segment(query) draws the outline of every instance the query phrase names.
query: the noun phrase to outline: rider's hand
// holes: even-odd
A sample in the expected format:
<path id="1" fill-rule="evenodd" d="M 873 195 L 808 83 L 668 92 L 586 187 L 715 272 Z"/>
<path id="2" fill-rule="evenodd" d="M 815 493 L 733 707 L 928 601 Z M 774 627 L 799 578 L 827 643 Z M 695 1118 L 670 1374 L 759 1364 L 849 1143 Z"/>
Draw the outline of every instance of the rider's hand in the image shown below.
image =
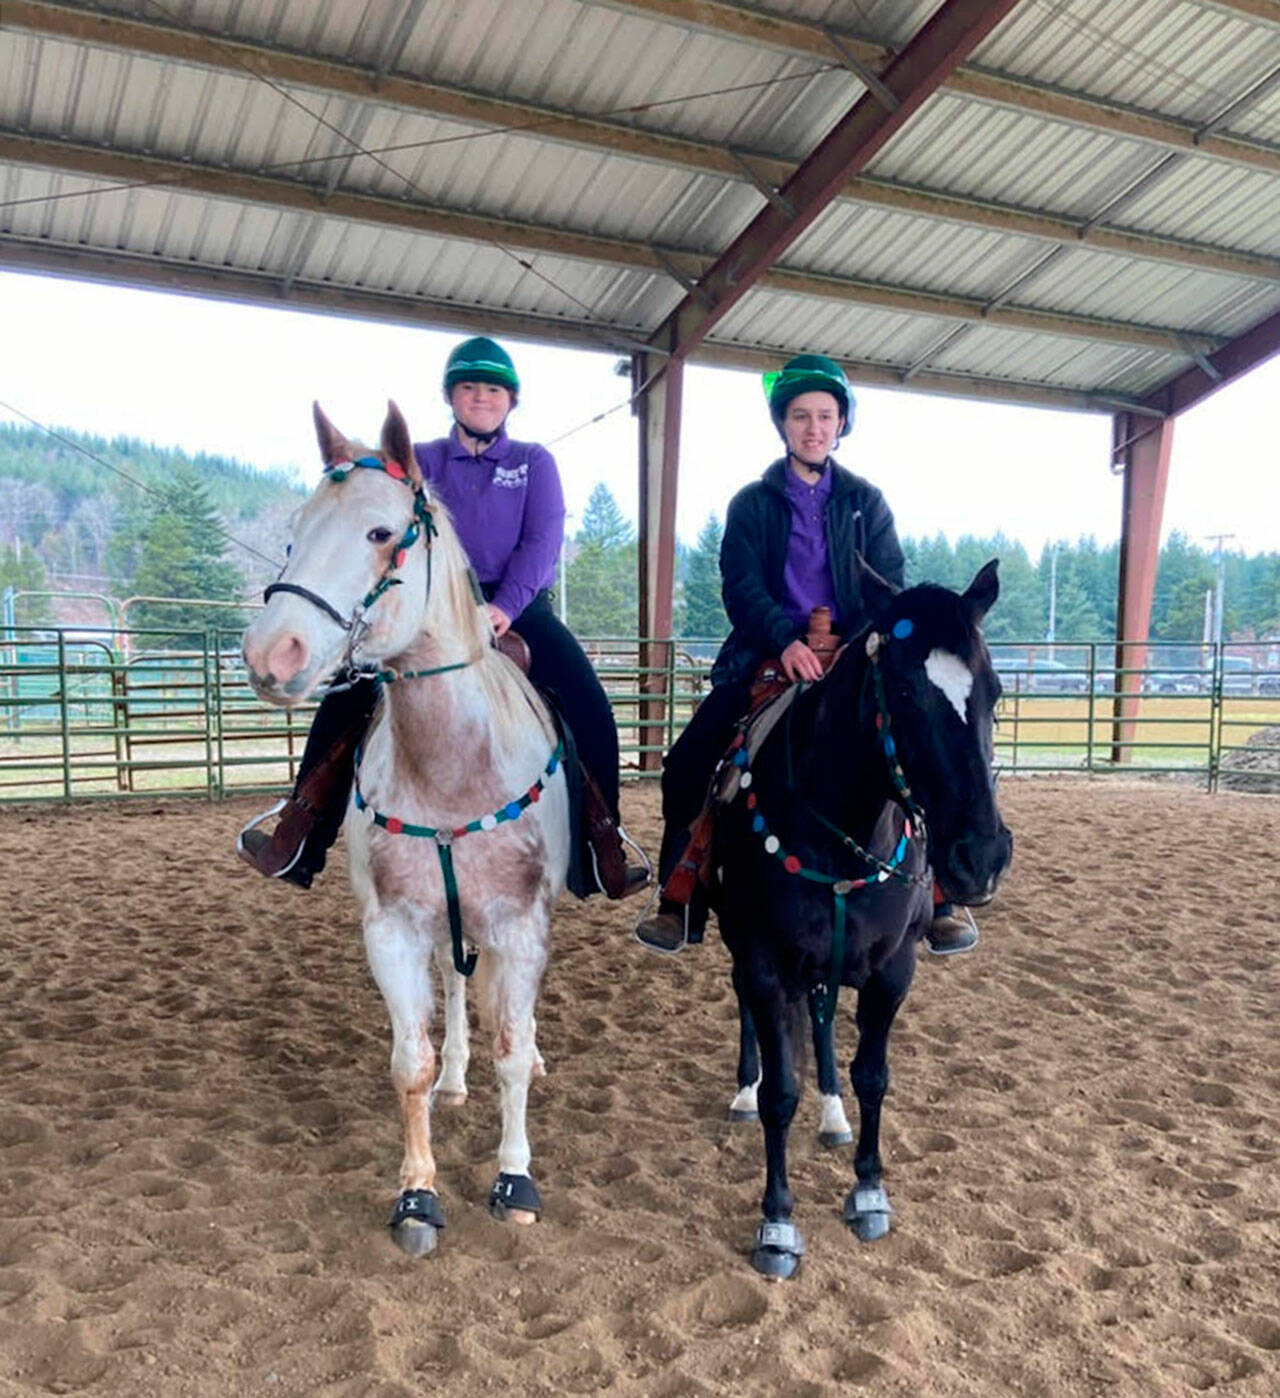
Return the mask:
<path id="1" fill-rule="evenodd" d="M 823 674 L 821 663 L 816 655 L 803 640 L 796 639 L 783 650 L 780 659 L 785 675 L 792 680 L 815 681 L 821 679 Z"/>
<path id="2" fill-rule="evenodd" d="M 511 619 L 501 608 L 488 603 L 487 608 L 490 621 L 496 638 L 500 638 L 511 627 Z"/>

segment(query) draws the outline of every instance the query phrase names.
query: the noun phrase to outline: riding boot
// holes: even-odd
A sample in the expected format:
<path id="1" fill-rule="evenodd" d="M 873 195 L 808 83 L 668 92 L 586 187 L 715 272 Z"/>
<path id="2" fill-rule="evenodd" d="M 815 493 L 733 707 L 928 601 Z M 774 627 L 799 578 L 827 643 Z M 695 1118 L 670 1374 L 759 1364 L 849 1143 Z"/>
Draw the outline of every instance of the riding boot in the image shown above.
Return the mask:
<path id="1" fill-rule="evenodd" d="M 300 777 L 291 796 L 279 806 L 279 820 L 270 835 L 256 824 L 274 813 L 265 812 L 241 832 L 236 845 L 239 858 L 266 876 L 283 879 L 306 890 L 324 866 L 327 850 L 339 831 L 353 779 L 355 753 L 368 723 L 362 722 L 359 727 L 341 735 L 313 768 Z"/>
<path id="2" fill-rule="evenodd" d="M 929 951 L 935 955 L 943 956 L 960 954 L 971 950 L 977 945 L 979 938 L 978 928 L 970 911 L 962 906 L 955 906 L 948 902 L 940 902 L 935 905 L 932 924 L 925 934 L 925 941 Z"/>
<path id="3" fill-rule="evenodd" d="M 584 832 L 590 846 L 597 882 L 610 900 L 623 899 L 646 887 L 652 875 L 649 867 L 629 866 L 626 860 L 620 826 L 594 779 L 584 766 L 580 766 L 583 780 L 582 800 Z"/>
<path id="4" fill-rule="evenodd" d="M 664 875 L 657 911 L 642 918 L 635 928 L 635 937 L 644 945 L 659 952 L 674 953 L 703 941 L 708 909 L 706 890 L 697 874 L 703 851 L 694 851 L 694 844 L 701 846 L 701 823 L 708 813 L 704 811 L 692 828 L 674 832 L 669 825 L 664 832 L 659 868 Z"/>

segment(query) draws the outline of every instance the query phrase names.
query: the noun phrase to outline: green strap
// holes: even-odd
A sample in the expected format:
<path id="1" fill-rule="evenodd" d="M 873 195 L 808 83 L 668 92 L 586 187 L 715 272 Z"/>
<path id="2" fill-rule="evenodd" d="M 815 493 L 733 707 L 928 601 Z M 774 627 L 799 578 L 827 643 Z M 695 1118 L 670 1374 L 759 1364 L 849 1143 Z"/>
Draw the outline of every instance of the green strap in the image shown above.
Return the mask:
<path id="1" fill-rule="evenodd" d="M 457 884 L 454 870 L 450 842 L 441 843 L 437 838 L 436 845 L 441 867 L 446 897 L 451 938 L 453 962 L 456 971 L 464 977 L 470 977 L 475 969 L 478 954 L 474 950 L 464 957 L 461 913 Z"/>

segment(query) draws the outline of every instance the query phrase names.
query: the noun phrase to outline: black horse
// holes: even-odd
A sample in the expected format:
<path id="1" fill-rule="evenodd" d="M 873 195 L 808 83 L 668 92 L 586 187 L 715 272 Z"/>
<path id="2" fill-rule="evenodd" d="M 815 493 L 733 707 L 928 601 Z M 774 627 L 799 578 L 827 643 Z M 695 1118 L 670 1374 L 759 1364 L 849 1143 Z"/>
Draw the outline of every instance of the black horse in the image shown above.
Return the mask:
<path id="1" fill-rule="evenodd" d="M 857 1182 L 844 1205 L 844 1219 L 865 1242 L 889 1230 L 890 1203 L 881 1183 L 880 1107 L 888 1085 L 887 1044 L 890 1027 L 913 979 L 918 939 L 931 923 L 933 877 L 947 897 L 964 905 L 988 902 L 1012 855 L 1012 839 L 997 810 L 991 769 L 993 713 L 1000 689 L 979 625 L 999 593 L 996 561 L 981 569 L 963 595 L 927 583 L 899 593 L 860 561 L 861 586 L 873 626 L 845 649 L 824 679 L 801 692 L 752 758 L 744 745 L 734 754 L 739 790 L 717 815 L 712 864 L 717 876 L 713 897 L 723 937 L 732 955 L 735 990 L 758 1035 L 762 1071 L 757 1104 L 765 1135 L 767 1180 L 752 1263 L 767 1276 L 790 1277 L 804 1252 L 786 1174 L 787 1133 L 796 1108 L 807 1020 L 830 1023 L 839 986 L 856 987 L 859 1042 L 850 1073 L 861 1116 L 854 1160 Z"/>

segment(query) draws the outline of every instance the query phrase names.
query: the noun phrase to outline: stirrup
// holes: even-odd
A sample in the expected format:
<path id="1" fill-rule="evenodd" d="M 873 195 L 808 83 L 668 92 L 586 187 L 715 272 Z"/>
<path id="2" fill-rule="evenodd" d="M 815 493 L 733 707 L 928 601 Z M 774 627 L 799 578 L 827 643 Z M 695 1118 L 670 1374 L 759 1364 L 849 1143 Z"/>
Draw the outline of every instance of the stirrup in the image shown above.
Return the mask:
<path id="1" fill-rule="evenodd" d="M 259 828 L 262 824 L 281 812 L 291 798 L 285 797 L 263 812 L 251 819 L 239 832 L 236 839 L 236 852 L 241 859 L 259 872 L 264 872 L 259 867 L 244 842 L 245 835 Z M 306 842 L 304 838 L 299 844 L 293 855 L 285 865 L 274 874 L 266 874 L 267 877 L 282 878 L 292 870 L 301 858 Z"/>

